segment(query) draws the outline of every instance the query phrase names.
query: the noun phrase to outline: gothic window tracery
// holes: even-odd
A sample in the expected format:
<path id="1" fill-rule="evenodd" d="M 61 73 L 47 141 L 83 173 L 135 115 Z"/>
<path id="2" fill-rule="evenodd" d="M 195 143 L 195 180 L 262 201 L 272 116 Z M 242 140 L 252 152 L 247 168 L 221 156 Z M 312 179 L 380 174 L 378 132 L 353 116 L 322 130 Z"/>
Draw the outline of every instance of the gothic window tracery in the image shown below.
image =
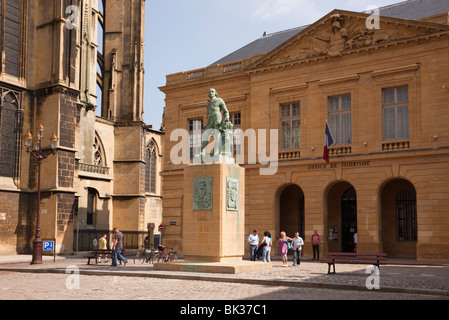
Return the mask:
<path id="1" fill-rule="evenodd" d="M 105 155 L 104 150 L 100 139 L 97 134 L 95 137 L 93 148 L 94 148 L 94 162 L 93 164 L 97 166 L 106 166 Z"/>
<path id="2" fill-rule="evenodd" d="M 157 147 L 154 141 L 155 140 L 151 140 L 147 146 L 146 151 L 146 159 L 145 182 L 145 190 L 146 192 L 155 193 L 156 191 L 156 179 L 157 157 Z"/>

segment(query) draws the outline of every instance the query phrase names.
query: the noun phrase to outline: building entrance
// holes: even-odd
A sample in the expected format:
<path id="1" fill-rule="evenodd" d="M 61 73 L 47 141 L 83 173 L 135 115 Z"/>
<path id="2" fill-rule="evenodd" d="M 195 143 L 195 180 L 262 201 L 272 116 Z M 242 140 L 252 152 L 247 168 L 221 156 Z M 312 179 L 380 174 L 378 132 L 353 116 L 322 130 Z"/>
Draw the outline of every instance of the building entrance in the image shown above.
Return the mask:
<path id="1" fill-rule="evenodd" d="M 416 259 L 417 255 L 418 230 L 417 215 L 417 206 L 416 191 L 414 187 L 409 181 L 402 179 L 394 179 L 385 184 L 380 193 L 381 201 L 382 237 L 383 250 L 387 253 L 389 257 L 406 258 Z"/>
<path id="2" fill-rule="evenodd" d="M 299 186 L 295 185 L 289 185 L 281 192 L 280 197 L 280 231 L 285 231 L 288 237 L 294 237 L 295 232 L 299 232 L 300 236 L 304 239 L 305 229 L 304 216 L 305 218 L 304 198 L 304 194 L 302 190 Z"/>
<path id="3" fill-rule="evenodd" d="M 356 249 L 354 241 L 354 235 L 357 231 L 357 196 L 354 188 L 351 184 L 341 181 L 334 184 L 329 188 L 325 200 L 327 197 L 327 222 L 328 250 L 330 252 L 354 252 Z"/>

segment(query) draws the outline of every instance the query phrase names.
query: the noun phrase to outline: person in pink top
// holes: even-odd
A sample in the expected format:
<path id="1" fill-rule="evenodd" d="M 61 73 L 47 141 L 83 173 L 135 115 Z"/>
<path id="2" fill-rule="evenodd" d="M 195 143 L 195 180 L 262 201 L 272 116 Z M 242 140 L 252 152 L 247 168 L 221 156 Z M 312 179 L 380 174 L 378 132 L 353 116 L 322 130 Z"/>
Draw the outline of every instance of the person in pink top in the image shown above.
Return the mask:
<path id="1" fill-rule="evenodd" d="M 288 252 L 288 241 L 291 241 L 292 239 L 286 236 L 286 234 L 283 230 L 280 234 L 280 238 L 278 241 L 279 254 L 280 254 L 283 261 L 283 266 L 286 267 L 288 266 L 288 256 L 287 258 Z"/>
<path id="2" fill-rule="evenodd" d="M 319 260 L 319 246 L 321 238 L 318 234 L 317 230 L 314 230 L 314 234 L 313 234 L 311 239 L 313 248 L 313 260 Z"/>

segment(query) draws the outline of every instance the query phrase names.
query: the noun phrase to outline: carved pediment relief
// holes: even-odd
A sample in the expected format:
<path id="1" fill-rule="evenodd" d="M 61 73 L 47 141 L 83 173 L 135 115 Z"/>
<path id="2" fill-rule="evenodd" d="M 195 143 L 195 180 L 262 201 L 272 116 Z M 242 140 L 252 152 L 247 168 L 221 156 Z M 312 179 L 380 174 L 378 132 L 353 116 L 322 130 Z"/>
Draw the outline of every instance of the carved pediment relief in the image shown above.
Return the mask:
<path id="1" fill-rule="evenodd" d="M 300 60 L 323 56 L 337 56 L 347 51 L 409 39 L 449 30 L 449 26 L 438 25 L 419 22 L 384 17 L 380 17 L 380 28 L 368 28 L 366 23 L 368 15 L 358 14 L 354 13 L 354 16 L 347 13 L 336 13 L 334 12 L 307 28 L 291 39 L 264 57 L 256 63 L 256 67 L 261 67 L 285 63 Z"/>

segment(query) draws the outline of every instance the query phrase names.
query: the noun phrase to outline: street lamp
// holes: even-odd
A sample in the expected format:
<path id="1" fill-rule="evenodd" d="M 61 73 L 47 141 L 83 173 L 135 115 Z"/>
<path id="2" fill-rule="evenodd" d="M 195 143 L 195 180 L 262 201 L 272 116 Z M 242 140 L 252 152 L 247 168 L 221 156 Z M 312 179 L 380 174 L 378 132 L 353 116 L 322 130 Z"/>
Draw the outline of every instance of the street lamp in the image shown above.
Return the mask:
<path id="1" fill-rule="evenodd" d="M 37 130 L 37 138 L 33 149 L 33 137 L 29 131 L 25 134 L 24 139 L 26 148 L 26 152 L 31 154 L 38 162 L 38 185 L 37 214 L 36 229 L 35 238 L 33 242 L 33 254 L 31 264 L 42 264 L 42 259 L 43 243 L 40 237 L 40 186 L 41 164 L 42 160 L 46 159 L 50 154 L 55 155 L 58 142 L 57 134 L 53 134 L 50 138 L 51 146 L 51 151 L 45 154 L 42 149 L 42 140 L 44 136 L 44 128 L 40 123 Z"/>

